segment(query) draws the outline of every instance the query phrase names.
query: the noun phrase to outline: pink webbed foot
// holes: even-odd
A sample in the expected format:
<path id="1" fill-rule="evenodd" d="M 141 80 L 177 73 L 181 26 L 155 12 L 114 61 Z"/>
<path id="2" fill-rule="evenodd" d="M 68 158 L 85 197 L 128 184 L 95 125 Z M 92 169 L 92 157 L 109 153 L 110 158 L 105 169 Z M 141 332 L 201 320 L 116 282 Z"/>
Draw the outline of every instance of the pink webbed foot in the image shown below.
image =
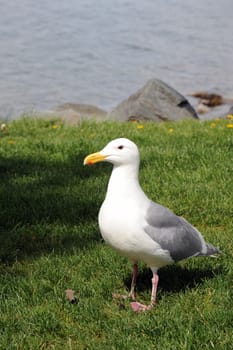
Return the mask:
<path id="1" fill-rule="evenodd" d="M 154 305 L 153 304 L 147 305 L 142 304 L 138 302 L 132 302 L 130 303 L 132 310 L 133 308 L 133 311 L 137 313 L 147 311 L 152 309 Z"/>

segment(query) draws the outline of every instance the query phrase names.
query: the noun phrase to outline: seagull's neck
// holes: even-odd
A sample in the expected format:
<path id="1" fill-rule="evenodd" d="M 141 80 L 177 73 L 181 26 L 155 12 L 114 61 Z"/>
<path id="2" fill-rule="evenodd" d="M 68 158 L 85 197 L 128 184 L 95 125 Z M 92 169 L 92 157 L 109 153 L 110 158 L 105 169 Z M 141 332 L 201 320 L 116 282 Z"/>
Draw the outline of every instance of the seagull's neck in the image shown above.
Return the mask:
<path id="1" fill-rule="evenodd" d="M 123 195 L 124 196 L 130 196 L 136 192 L 141 192 L 143 193 L 139 183 L 138 175 L 139 171 L 139 166 L 130 164 L 130 165 L 126 164 L 128 165 L 122 165 L 118 166 L 114 165 L 110 178 L 107 191 L 106 198 L 110 196 L 118 197 Z"/>

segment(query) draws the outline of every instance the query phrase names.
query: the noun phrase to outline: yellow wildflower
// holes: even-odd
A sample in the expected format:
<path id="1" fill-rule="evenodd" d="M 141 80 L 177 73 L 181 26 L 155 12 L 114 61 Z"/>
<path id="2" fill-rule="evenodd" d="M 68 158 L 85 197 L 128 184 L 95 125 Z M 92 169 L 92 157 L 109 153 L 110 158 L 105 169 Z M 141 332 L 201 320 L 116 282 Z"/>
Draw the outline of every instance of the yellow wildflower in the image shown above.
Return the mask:
<path id="1" fill-rule="evenodd" d="M 228 114 L 227 117 L 228 119 L 233 120 L 233 115 L 232 114 Z"/>
<path id="2" fill-rule="evenodd" d="M 143 129 L 145 127 L 141 124 L 138 124 L 137 127 L 139 129 Z"/>
<path id="3" fill-rule="evenodd" d="M 169 133 L 173 133 L 174 131 L 174 129 L 173 128 L 169 128 L 168 131 Z"/>
<path id="4" fill-rule="evenodd" d="M 212 127 L 216 127 L 216 123 L 213 122 L 209 125 Z"/>
<path id="5" fill-rule="evenodd" d="M 55 124 L 53 125 L 52 126 L 53 129 L 57 129 L 58 127 L 59 126 Z"/>
<path id="6" fill-rule="evenodd" d="M 233 124 L 227 124 L 227 128 L 233 128 Z"/>

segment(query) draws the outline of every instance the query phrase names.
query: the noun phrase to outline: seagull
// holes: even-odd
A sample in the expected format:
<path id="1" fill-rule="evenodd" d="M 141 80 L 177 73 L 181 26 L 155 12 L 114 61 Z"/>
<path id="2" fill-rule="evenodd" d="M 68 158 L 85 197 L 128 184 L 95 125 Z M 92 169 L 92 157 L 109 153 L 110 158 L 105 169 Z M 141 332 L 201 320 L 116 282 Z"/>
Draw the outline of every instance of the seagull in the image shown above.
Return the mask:
<path id="1" fill-rule="evenodd" d="M 139 173 L 140 157 L 138 147 L 131 140 L 124 138 L 118 138 L 108 143 L 101 151 L 86 156 L 84 160 L 84 165 L 90 165 L 102 161 L 114 164 L 108 185 L 105 198 L 99 212 L 98 219 L 100 231 L 104 240 L 114 249 L 131 261 L 133 265 L 133 272 L 130 292 L 128 296 L 132 299 L 131 306 L 135 313 L 152 309 L 156 303 L 156 296 L 159 279 L 157 272 L 159 268 L 179 261 L 190 257 L 205 256 L 213 256 L 221 251 L 211 244 L 206 242 L 200 232 L 182 217 L 176 215 L 167 208 L 149 199 L 140 186 L 138 177 Z M 136 301 L 135 289 L 138 272 L 138 261 L 144 262 L 153 271 L 151 299 L 149 305 L 144 305 Z"/>

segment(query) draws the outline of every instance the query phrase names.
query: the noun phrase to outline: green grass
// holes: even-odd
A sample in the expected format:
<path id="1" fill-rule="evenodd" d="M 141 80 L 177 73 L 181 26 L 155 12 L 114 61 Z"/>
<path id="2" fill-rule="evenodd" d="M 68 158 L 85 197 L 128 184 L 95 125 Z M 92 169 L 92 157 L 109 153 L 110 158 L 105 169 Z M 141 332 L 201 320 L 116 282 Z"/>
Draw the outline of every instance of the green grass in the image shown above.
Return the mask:
<path id="1" fill-rule="evenodd" d="M 0 349 L 127 349 L 185 350 L 202 349 L 231 350 L 233 342 L 233 226 L 232 181 L 233 159 L 233 129 L 228 127 L 231 121 L 216 121 L 215 126 L 208 122 L 199 123 L 195 121 L 157 124 L 147 123 L 140 130 L 135 123 L 82 123 L 76 128 L 63 125 L 59 122 L 25 118 L 8 124 L 7 129 L 0 132 L 0 204 L 0 294 Z M 122 136 L 130 138 L 138 144 L 141 154 L 140 182 L 146 193 L 154 200 L 166 206 L 187 219 L 202 232 L 206 240 L 221 248 L 222 254 L 216 259 L 206 258 L 192 259 L 160 270 L 160 278 L 157 307 L 150 312 L 138 314 L 132 313 L 127 300 L 123 303 L 112 299 L 111 292 L 124 293 L 130 288 L 131 267 L 128 261 L 104 244 L 99 233 L 97 222 L 98 210 L 104 198 L 111 166 L 103 163 L 90 167 L 83 167 L 83 158 L 88 154 L 99 150 L 111 139 Z M 141 263 L 137 291 L 139 301 L 149 302 L 151 272 Z M 72 305 L 65 298 L 65 289 L 75 289 L 78 302 Z"/>

